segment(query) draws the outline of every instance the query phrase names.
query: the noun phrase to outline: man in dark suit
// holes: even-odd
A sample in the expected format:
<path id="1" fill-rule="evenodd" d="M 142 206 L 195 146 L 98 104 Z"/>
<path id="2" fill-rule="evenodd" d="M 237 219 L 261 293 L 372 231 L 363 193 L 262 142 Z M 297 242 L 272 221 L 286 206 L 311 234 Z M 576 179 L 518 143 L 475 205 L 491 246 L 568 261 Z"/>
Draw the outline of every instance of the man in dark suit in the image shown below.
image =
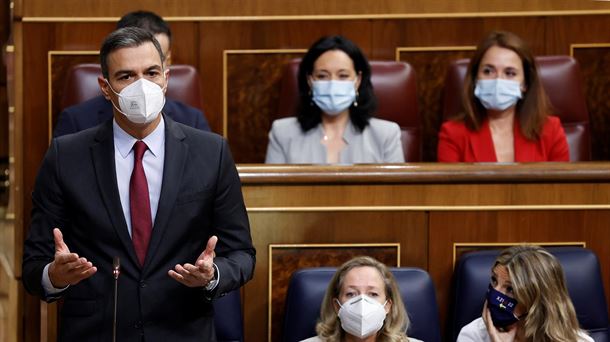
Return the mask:
<path id="1" fill-rule="evenodd" d="M 121 274 L 118 281 L 117 341 L 215 341 L 212 300 L 243 285 L 253 276 L 255 255 L 238 175 L 226 141 L 220 136 L 183 125 L 160 113 L 169 74 L 163 66 L 163 55 L 159 44 L 149 32 L 139 28 L 124 28 L 111 33 L 104 41 L 100 53 L 103 77 L 98 80 L 103 93 L 114 105 L 114 118 L 87 130 L 53 139 L 39 171 L 34 189 L 31 226 L 24 246 L 23 281 L 25 289 L 47 301 L 63 298 L 59 335 L 61 341 L 110 341 L 112 334 L 113 310 L 113 257 L 121 259 Z"/>
<path id="2" fill-rule="evenodd" d="M 79 104 L 74 105 L 64 109 L 60 114 L 52 136 L 56 137 L 80 131 L 97 125 L 109 119 L 113 116 L 113 111 L 112 104 L 101 95 Z M 146 30 L 152 33 L 158 41 L 166 58 L 165 61 L 165 66 L 171 65 L 171 31 L 168 24 L 159 16 L 153 12 L 143 11 L 135 11 L 127 14 L 122 17 L 117 24 L 116 29 L 127 27 L 138 27 Z M 210 131 L 210 127 L 202 111 L 181 102 L 166 98 L 166 102 L 162 113 L 176 121 L 201 130 Z"/>

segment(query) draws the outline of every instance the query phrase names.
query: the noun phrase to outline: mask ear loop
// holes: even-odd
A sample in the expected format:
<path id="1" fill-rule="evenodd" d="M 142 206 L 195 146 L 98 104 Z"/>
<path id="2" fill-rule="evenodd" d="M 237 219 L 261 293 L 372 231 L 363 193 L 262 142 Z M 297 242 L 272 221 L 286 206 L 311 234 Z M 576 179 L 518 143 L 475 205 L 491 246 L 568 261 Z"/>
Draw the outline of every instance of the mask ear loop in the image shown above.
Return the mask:
<path id="1" fill-rule="evenodd" d="M 169 82 L 167 75 L 169 74 L 169 69 L 165 69 L 167 70 L 163 70 L 164 86 L 160 88 L 165 92 L 168 86 Z"/>
<path id="2" fill-rule="evenodd" d="M 337 298 L 334 298 L 334 300 L 339 307 L 339 308 L 340 309 L 336 311 L 337 316 L 339 315 L 339 311 L 341 311 L 341 310 L 343 307 L 342 305 Z"/>
<path id="3" fill-rule="evenodd" d="M 121 96 L 120 94 L 116 92 L 110 84 L 108 80 L 108 79 L 105 78 L 104 80 L 112 92 L 119 97 Z M 125 113 L 118 107 L 117 107 L 112 99 L 110 99 L 110 101 L 112 105 L 117 111 L 126 116 L 128 116 L 129 115 Z"/>
<path id="4" fill-rule="evenodd" d="M 120 94 L 116 92 L 110 84 L 108 79 L 106 78 L 104 78 L 104 80 L 109 87 L 112 92 L 116 95 L 119 96 Z"/>

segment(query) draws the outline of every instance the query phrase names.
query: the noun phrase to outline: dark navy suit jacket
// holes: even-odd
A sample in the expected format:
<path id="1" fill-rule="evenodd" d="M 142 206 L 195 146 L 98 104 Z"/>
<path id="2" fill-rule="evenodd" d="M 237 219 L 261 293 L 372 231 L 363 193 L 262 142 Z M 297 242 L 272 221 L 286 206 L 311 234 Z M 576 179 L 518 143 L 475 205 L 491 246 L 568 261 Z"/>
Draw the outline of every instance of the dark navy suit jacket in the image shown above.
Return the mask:
<path id="1" fill-rule="evenodd" d="M 113 117 L 113 107 L 110 101 L 101 96 L 98 96 L 84 102 L 69 107 L 63 110 L 60 115 L 52 136 L 56 137 L 77 132 L 97 125 Z M 162 112 L 175 121 L 201 130 L 207 131 L 211 130 L 207 121 L 204 115 L 200 110 L 177 101 L 166 98 L 166 102 Z"/>
<path id="2" fill-rule="evenodd" d="M 23 284 L 28 291 L 48 301 L 54 300 L 46 295 L 41 284 L 43 268 L 54 258 L 53 227 L 60 227 L 70 250 L 92 262 L 97 268 L 97 273 L 62 292 L 63 304 L 61 310 L 60 341 L 110 341 L 112 332 L 113 294 L 112 260 L 115 255 L 121 259 L 121 272 L 118 282 L 117 341 L 215 341 L 212 299 L 238 288 L 252 277 L 255 261 L 255 252 L 251 239 L 248 219 L 241 191 L 240 180 L 226 141 L 216 134 L 202 131 L 177 123 L 165 116 L 165 159 L 159 203 L 145 264 L 140 267 L 127 227 L 121 205 L 114 166 L 114 144 L 112 119 L 94 128 L 52 139 L 39 171 L 32 196 L 33 204 L 31 224 L 23 255 Z M 205 248 L 211 235 L 218 235 L 215 261 L 219 271 L 219 283 L 212 293 L 200 288 L 188 288 L 167 275 L 176 264 L 193 263 Z"/>

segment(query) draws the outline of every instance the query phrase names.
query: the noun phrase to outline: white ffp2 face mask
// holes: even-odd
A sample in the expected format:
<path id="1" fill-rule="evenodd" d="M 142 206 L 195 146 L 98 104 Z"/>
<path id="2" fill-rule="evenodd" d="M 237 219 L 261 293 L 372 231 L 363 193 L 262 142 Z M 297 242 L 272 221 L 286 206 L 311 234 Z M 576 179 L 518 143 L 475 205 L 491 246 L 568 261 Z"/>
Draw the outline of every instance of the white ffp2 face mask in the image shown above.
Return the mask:
<path id="1" fill-rule="evenodd" d="M 498 78 L 496 79 L 489 79 L 479 80 L 476 82 L 475 95 L 481 102 L 485 108 L 495 110 L 502 111 L 516 104 L 518 100 L 522 98 L 521 84 L 518 81 L 508 80 Z"/>
<path id="2" fill-rule="evenodd" d="M 386 301 L 383 305 L 374 299 L 365 295 L 360 295 L 350 299 L 341 305 L 338 314 L 343 330 L 352 335 L 361 338 L 365 338 L 376 333 L 382 328 L 386 315 L 385 307 Z"/>
<path id="3" fill-rule="evenodd" d="M 165 103 L 165 96 L 162 88 L 155 83 L 141 78 L 122 89 L 120 93 L 115 92 L 106 79 L 106 81 L 111 90 L 118 96 L 119 103 L 119 107 L 112 103 L 115 108 L 121 113 L 126 116 L 129 121 L 138 124 L 145 124 L 153 121 L 157 118 Z"/>

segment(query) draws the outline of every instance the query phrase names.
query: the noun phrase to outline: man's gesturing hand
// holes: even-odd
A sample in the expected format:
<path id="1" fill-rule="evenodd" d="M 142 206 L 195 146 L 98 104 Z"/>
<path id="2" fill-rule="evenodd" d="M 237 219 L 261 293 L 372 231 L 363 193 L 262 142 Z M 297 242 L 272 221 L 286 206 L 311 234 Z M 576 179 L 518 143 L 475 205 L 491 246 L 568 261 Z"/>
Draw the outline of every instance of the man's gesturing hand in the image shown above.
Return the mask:
<path id="1" fill-rule="evenodd" d="M 195 265 L 188 263 L 181 265 L 179 264 L 175 266 L 174 270 L 169 270 L 168 275 L 179 282 L 189 287 L 205 287 L 214 277 L 214 268 L 213 263 L 215 255 L 214 249 L 218 240 L 217 236 L 212 236 L 208 241 L 205 249 L 196 260 Z"/>
<path id="2" fill-rule="evenodd" d="M 53 232 L 55 244 L 55 253 L 54 260 L 48 268 L 49 278 L 54 288 L 63 288 L 69 285 L 73 285 L 91 276 L 96 273 L 97 268 L 85 258 L 81 258 L 75 253 L 70 253 L 69 249 L 63 240 L 63 236 L 61 232 L 58 228 L 54 228 Z"/>

